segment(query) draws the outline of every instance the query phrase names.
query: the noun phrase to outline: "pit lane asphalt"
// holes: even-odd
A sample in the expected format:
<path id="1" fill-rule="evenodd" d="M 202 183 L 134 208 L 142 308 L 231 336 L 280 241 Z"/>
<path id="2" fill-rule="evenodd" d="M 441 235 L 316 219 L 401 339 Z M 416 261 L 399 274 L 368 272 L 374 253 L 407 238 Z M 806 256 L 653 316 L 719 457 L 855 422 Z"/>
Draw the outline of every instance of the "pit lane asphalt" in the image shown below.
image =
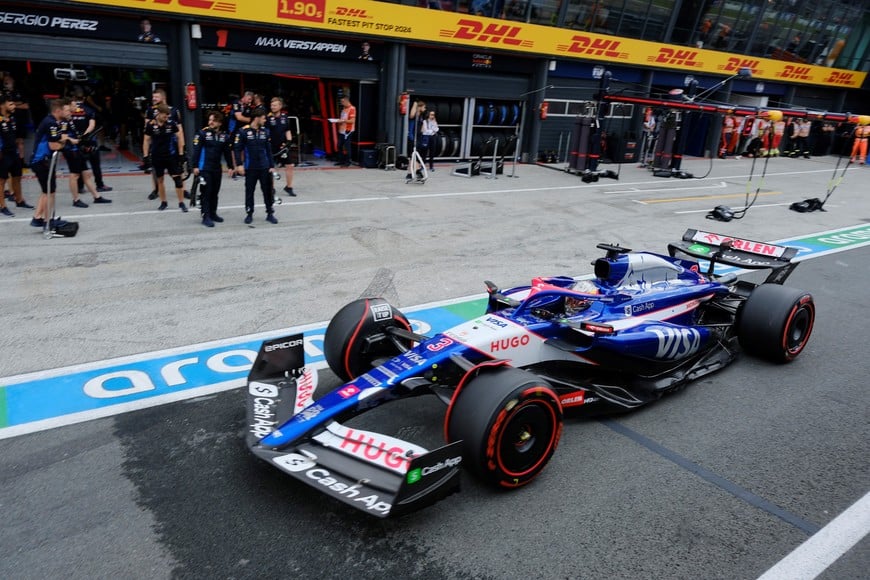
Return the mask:
<path id="1" fill-rule="evenodd" d="M 868 491 L 868 432 L 863 329 L 870 250 L 864 248 L 805 262 L 788 283 L 814 292 L 819 310 L 814 338 L 797 362 L 780 368 L 748 358 L 647 409 L 605 421 L 569 420 L 556 456 L 535 484 L 513 493 L 494 492 L 465 476 L 462 493 L 408 518 L 383 523 L 352 512 L 251 458 L 243 448 L 244 417 L 240 390 L 0 441 L 1 577 L 252 577 L 639 578 L 750 578 L 758 576 Z M 198 225 L 194 213 L 155 212 L 143 177 L 114 177 L 113 206 L 71 211 L 64 217 L 81 218 L 82 232 L 72 240 L 44 240 L 21 219 L 0 223 L 6 252 L 0 289 L 4 297 L 3 376 L 328 319 L 344 303 L 365 293 L 384 294 L 400 307 L 479 292 L 484 277 L 505 286 L 523 283 L 536 274 L 586 273 L 598 242 L 619 242 L 638 249 L 661 250 L 687 227 L 699 227 L 764 241 L 868 222 L 865 168 L 852 168 L 823 213 L 797 214 L 778 204 L 824 195 L 836 159 L 771 161 L 762 191 L 772 192 L 742 220 L 725 224 L 703 220 L 704 212 L 719 203 L 740 206 L 750 165 L 747 160 L 717 163 L 709 181 L 657 180 L 637 168 L 623 167 L 620 181 L 585 185 L 575 177 L 538 167 L 519 166 L 517 179 L 453 178 L 443 166 L 425 186 L 405 185 L 401 175 L 373 170 L 298 171 L 295 186 L 301 197 L 278 208 L 279 226 L 265 224 L 260 207 L 255 229 L 242 225 L 240 183 L 226 182 L 224 224 L 210 231 Z M 436 445 L 442 408 L 432 400 L 400 402 L 362 418 L 359 426 Z M 824 573 L 823 578 L 863 578 L 870 561 L 867 537 Z M 706 183 L 710 194 L 739 196 L 642 204 L 635 201 L 704 196 Z M 701 174 L 707 166 L 697 161 L 686 169 Z M 324 387 L 336 384 L 325 371 Z"/>

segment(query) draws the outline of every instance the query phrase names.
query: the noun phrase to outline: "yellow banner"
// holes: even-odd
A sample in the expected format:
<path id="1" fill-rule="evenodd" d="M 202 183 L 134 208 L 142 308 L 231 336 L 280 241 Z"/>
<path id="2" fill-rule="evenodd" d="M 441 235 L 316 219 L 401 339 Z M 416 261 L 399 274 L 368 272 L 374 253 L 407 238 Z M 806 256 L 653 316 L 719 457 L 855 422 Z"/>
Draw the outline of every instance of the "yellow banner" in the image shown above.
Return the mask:
<path id="1" fill-rule="evenodd" d="M 129 8 L 139 11 L 154 11 L 234 20 L 249 23 L 292 26 L 319 30 L 421 42 L 446 43 L 471 47 L 480 50 L 509 50 L 536 55 L 671 69 L 695 73 L 735 74 L 740 68 L 751 68 L 756 79 L 855 88 L 861 88 L 867 73 L 770 59 L 740 56 L 716 51 L 576 31 L 539 25 L 492 19 L 458 13 L 364 0 L 73 0 L 77 3 Z"/>

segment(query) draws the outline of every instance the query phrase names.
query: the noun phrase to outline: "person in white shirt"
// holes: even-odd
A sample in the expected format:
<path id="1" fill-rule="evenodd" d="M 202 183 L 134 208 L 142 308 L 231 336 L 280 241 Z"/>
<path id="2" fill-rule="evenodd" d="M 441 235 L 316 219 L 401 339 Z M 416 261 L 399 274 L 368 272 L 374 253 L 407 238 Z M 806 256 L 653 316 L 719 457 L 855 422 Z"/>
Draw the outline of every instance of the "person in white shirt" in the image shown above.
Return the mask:
<path id="1" fill-rule="evenodd" d="M 434 160 L 434 153 L 436 146 L 436 139 L 439 129 L 436 117 L 435 111 L 429 111 L 427 117 L 424 118 L 421 128 L 422 144 L 423 155 L 424 159 L 428 164 L 430 172 L 434 170 L 433 164 Z"/>

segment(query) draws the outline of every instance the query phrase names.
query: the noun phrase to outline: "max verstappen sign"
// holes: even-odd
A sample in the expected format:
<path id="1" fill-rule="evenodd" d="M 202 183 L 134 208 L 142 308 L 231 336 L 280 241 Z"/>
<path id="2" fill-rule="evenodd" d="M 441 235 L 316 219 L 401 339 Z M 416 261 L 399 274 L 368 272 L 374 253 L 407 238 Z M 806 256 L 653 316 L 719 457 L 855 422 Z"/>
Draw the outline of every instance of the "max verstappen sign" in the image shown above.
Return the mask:
<path id="1" fill-rule="evenodd" d="M 358 56 L 358 51 L 347 43 L 334 38 L 316 37 L 311 37 L 241 29 L 232 29 L 224 27 L 202 26 L 203 37 L 200 41 L 200 47 L 263 52 L 301 56 L 312 56 L 356 60 Z"/>

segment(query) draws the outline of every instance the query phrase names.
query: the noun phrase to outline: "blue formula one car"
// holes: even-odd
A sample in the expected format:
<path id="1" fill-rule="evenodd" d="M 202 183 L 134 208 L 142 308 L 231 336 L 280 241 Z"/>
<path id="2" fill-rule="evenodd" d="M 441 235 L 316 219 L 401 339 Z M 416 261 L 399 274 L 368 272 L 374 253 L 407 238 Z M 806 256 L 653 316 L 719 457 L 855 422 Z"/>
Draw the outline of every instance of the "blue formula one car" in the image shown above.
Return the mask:
<path id="1" fill-rule="evenodd" d="M 632 251 L 618 246 L 598 245 L 607 254 L 595 261 L 593 278 L 551 277 L 533 279 L 530 285 L 503 290 L 488 282 L 488 308 L 474 319 L 430 337 L 416 334 L 404 314 L 380 297 L 351 302 L 337 313 L 326 330 L 323 352 L 330 367 L 345 383 L 315 400 L 318 373 L 305 365 L 302 334 L 263 343 L 248 380 L 246 440 L 252 452 L 295 478 L 351 506 L 380 517 L 395 516 L 424 507 L 458 490 L 461 465 L 491 485 L 510 488 L 526 485 L 542 471 L 558 447 L 564 415 L 570 411 L 608 411 L 632 409 L 651 402 L 729 364 L 742 351 L 779 363 L 791 361 L 803 351 L 814 326 L 815 308 L 811 294 L 781 285 L 797 265 L 791 261 L 797 249 L 688 229 L 681 241 L 670 244 L 668 255 Z M 346 421 L 386 402 L 431 393 L 446 404 L 443 429 L 447 445 L 433 450 L 391 436 L 348 426 Z M 741 278 L 739 273 L 715 274 L 720 263 L 744 270 L 770 269 L 761 285 Z"/>

